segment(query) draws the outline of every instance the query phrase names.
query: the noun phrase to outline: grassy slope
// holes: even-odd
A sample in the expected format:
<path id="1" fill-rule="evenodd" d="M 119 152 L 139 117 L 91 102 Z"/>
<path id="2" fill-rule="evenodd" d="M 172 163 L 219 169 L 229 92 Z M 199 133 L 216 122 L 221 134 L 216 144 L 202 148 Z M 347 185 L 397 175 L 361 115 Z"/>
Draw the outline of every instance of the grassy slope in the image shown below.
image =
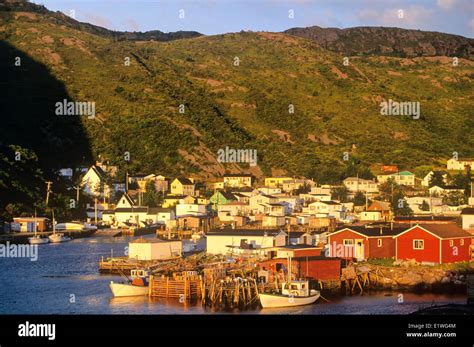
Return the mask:
<path id="1" fill-rule="evenodd" d="M 397 163 L 406 167 L 435 163 L 440 158 L 450 157 L 454 150 L 465 156 L 474 156 L 474 141 L 469 131 L 473 126 L 473 62 L 461 59 L 459 67 L 453 67 L 449 58 L 424 58 L 406 59 L 382 57 L 351 58 L 351 66 L 343 66 L 341 56 L 324 50 L 310 41 L 281 34 L 257 33 L 238 33 L 167 42 L 114 42 L 110 39 L 55 25 L 43 15 L 19 17 L 0 26 L 2 37 L 9 43 L 50 67 L 55 77 L 64 82 L 70 95 L 78 100 L 96 101 L 96 120 L 83 119 L 95 154 L 101 154 L 115 163 L 144 172 L 152 170 L 172 174 L 182 172 L 209 175 L 223 173 L 225 168 L 216 162 L 213 153 L 224 146 L 259 149 L 259 167 L 267 174 L 273 168 L 285 169 L 289 173 L 316 177 L 329 166 L 341 164 L 342 154 L 350 149 L 352 142 L 357 144 L 357 155 L 366 163 Z M 382 98 L 409 101 L 421 101 L 422 120 L 413 120 L 380 116 L 378 104 Z M 292 143 L 284 141 L 273 129 L 287 132 Z M 132 163 L 122 161 L 124 151 L 131 152 Z M 186 105 L 186 114 L 179 114 L 177 106 L 182 103 Z M 289 103 L 295 105 L 295 114 L 288 114 Z M 124 57 L 131 57 L 131 66 L 124 66 Z M 240 58 L 240 66 L 233 66 L 234 57 Z"/>

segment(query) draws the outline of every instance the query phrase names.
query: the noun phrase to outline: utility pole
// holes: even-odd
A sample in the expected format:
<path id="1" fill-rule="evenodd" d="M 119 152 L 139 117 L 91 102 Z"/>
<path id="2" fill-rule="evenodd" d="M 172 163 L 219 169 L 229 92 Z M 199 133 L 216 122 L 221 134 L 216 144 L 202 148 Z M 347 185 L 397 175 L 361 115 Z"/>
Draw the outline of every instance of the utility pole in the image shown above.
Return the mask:
<path id="1" fill-rule="evenodd" d="M 126 171 L 126 183 L 125 181 L 126 187 L 126 191 L 124 192 L 128 193 L 128 171 Z"/>
<path id="2" fill-rule="evenodd" d="M 45 182 L 47 185 L 46 200 L 46 206 L 48 205 L 49 199 L 49 195 L 51 191 L 51 187 L 52 183 L 51 181 L 47 181 Z"/>
<path id="3" fill-rule="evenodd" d="M 80 193 L 79 195 L 80 187 L 80 186 L 76 186 L 72 188 L 76 189 L 76 203 L 80 203 L 79 202 Z"/>

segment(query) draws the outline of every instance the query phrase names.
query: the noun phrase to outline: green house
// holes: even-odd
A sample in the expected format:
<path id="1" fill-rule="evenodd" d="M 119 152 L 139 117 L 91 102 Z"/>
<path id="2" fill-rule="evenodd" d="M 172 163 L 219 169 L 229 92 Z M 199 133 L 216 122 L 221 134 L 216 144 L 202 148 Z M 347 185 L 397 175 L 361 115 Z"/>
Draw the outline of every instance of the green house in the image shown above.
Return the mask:
<path id="1" fill-rule="evenodd" d="M 210 203 L 213 209 L 217 211 L 217 206 L 222 205 L 229 203 L 233 201 L 237 201 L 237 198 L 231 193 L 230 193 L 223 191 L 216 191 L 210 198 Z"/>

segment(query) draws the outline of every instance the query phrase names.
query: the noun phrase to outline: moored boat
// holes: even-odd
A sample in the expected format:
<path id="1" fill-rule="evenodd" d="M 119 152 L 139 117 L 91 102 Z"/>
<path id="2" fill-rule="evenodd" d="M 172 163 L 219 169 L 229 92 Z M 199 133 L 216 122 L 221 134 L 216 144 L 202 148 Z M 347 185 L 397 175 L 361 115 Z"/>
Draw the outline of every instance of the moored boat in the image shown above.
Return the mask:
<path id="1" fill-rule="evenodd" d="M 49 239 L 44 237 L 42 237 L 39 235 L 37 235 L 37 231 L 36 214 L 36 208 L 35 210 L 35 214 L 34 231 L 34 236 L 29 238 L 28 239 L 29 243 L 33 245 L 44 244 L 48 243 L 49 241 Z"/>
<path id="2" fill-rule="evenodd" d="M 34 245 L 37 244 L 45 244 L 49 242 L 49 239 L 47 238 L 42 237 L 38 235 L 34 235 L 36 236 L 31 237 L 28 239 L 30 244 Z"/>
<path id="3" fill-rule="evenodd" d="M 71 238 L 67 236 L 62 233 L 53 233 L 53 234 L 49 236 L 49 241 L 52 243 L 59 243 L 66 242 L 71 240 Z"/>
<path id="4" fill-rule="evenodd" d="M 261 304 L 263 308 L 268 308 L 287 307 L 307 305 L 312 304 L 317 301 L 320 296 L 320 292 L 316 290 L 309 290 L 309 281 L 293 281 L 288 283 L 283 283 L 281 294 L 260 293 L 259 296 Z"/>
<path id="5" fill-rule="evenodd" d="M 111 281 L 109 285 L 110 288 L 114 297 L 140 296 L 148 295 L 149 285 L 148 281 L 149 275 L 149 271 L 145 270 L 131 270 L 131 279 L 126 283 L 118 283 Z"/>

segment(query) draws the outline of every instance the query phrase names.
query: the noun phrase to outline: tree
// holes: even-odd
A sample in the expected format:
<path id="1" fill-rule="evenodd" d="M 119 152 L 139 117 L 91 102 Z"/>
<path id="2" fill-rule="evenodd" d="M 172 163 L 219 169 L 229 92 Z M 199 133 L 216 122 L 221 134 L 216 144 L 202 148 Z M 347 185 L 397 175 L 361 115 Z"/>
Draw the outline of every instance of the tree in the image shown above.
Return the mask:
<path id="1" fill-rule="evenodd" d="M 430 211 L 430 206 L 427 202 L 426 200 L 423 200 L 422 204 L 420 206 L 420 210 L 425 211 Z"/>
<path id="2" fill-rule="evenodd" d="M 311 190 L 311 186 L 307 183 L 305 181 L 305 183 L 293 192 L 297 195 L 302 194 L 306 194 L 310 192 Z"/>
<path id="3" fill-rule="evenodd" d="M 429 187 L 437 186 L 442 187 L 445 185 L 444 178 L 445 173 L 444 173 L 440 171 L 433 171 L 432 175 L 430 176 L 429 183 Z"/>
<path id="4" fill-rule="evenodd" d="M 461 192 L 457 191 L 453 192 L 451 192 L 447 194 L 443 197 L 443 203 L 448 205 L 451 206 L 457 206 L 462 205 L 467 203 L 467 199 L 465 195 Z"/>
<path id="5" fill-rule="evenodd" d="M 338 186 L 340 187 L 333 188 L 331 191 L 332 198 L 340 201 L 341 202 L 348 202 L 348 198 L 349 192 L 348 188 L 344 186 Z"/>
<path id="6" fill-rule="evenodd" d="M 366 204 L 366 197 L 361 191 L 357 191 L 352 201 L 353 202 L 355 206 L 361 206 Z"/>
<path id="7" fill-rule="evenodd" d="M 146 185 L 146 191 L 143 196 L 143 203 L 145 206 L 152 207 L 156 207 L 160 206 L 163 202 L 163 196 L 161 192 L 157 192 L 155 185 L 153 181 L 149 181 Z"/>
<path id="8" fill-rule="evenodd" d="M 413 211 L 409 206 L 406 200 L 402 191 L 398 190 L 394 195 L 393 200 L 391 204 L 392 209 L 395 216 L 409 216 L 413 215 Z"/>

